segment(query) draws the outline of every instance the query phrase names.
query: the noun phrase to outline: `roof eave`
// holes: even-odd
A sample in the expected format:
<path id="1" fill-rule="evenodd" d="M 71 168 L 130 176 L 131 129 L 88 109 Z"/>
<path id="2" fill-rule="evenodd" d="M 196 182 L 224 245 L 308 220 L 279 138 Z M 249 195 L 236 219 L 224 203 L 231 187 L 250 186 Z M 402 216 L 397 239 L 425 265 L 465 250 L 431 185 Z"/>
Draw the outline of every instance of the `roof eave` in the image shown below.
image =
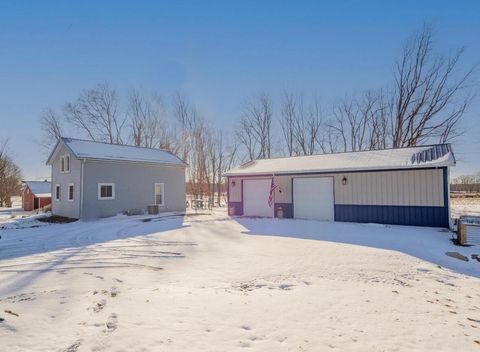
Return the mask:
<path id="1" fill-rule="evenodd" d="M 54 147 L 50 153 L 47 159 L 46 164 L 47 165 L 51 165 L 51 161 L 56 153 L 56 151 L 60 143 L 61 139 L 58 139 Z"/>
<path id="2" fill-rule="evenodd" d="M 177 163 L 157 162 L 153 161 L 133 160 L 124 159 L 104 158 L 98 158 L 85 156 L 81 156 L 77 158 L 79 159 L 88 161 L 107 162 L 123 162 L 138 163 L 143 164 L 160 165 L 176 167 L 188 167 L 188 164 L 182 161 L 181 163 Z"/>
<path id="3" fill-rule="evenodd" d="M 246 171 L 238 172 L 227 172 L 222 175 L 223 177 L 227 177 L 265 175 L 280 175 L 291 174 L 314 173 L 333 173 L 370 171 L 379 171 L 394 170 L 411 169 L 434 168 L 451 167 L 456 165 L 455 161 L 449 161 L 447 162 L 438 163 L 432 164 L 423 164 L 398 166 L 392 167 L 393 166 L 380 167 L 358 168 L 329 169 L 319 169 L 297 170 L 288 170 L 266 171 L 256 171 L 250 172 Z"/>

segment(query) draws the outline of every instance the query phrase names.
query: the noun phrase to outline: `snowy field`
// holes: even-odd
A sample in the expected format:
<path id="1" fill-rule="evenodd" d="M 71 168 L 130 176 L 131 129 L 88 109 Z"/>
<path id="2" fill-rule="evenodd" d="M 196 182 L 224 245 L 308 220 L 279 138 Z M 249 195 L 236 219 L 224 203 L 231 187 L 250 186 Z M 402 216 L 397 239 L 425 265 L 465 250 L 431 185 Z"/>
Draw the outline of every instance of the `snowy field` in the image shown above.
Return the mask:
<path id="1" fill-rule="evenodd" d="M 480 198 L 463 198 L 457 197 L 459 198 L 451 198 L 452 217 L 459 217 L 462 215 L 471 215 L 480 216 Z"/>
<path id="2" fill-rule="evenodd" d="M 17 229 L 26 219 L 19 219 L 0 232 L 0 319 L 0 343 L 4 351 L 357 351 L 480 351 L 480 262 L 472 260 L 466 262 L 446 256 L 446 251 L 457 251 L 467 256 L 480 251 L 478 247 L 455 247 L 450 240 L 452 234 L 440 229 L 291 220 L 228 218 L 222 211 L 208 215 L 168 216 L 157 218 L 119 216 L 102 220 Z M 33 219 L 31 226 L 41 223 Z"/>
<path id="3" fill-rule="evenodd" d="M 22 202 L 21 197 L 12 197 L 12 208 L 0 207 L 0 223 L 4 223 L 8 220 L 17 217 L 21 217 L 21 215 L 28 215 L 27 213 L 23 211 L 22 206 Z"/>
<path id="4" fill-rule="evenodd" d="M 39 216 L 32 216 L 33 212 L 23 210 L 22 205 L 22 197 L 12 197 L 12 207 L 10 208 L 0 207 L 0 228 L 5 227 L 9 227 L 5 224 L 10 224 L 17 223 L 17 227 L 21 225 L 24 226 L 30 226 L 31 220 Z M 27 216 L 30 219 L 26 219 L 20 223 L 18 219 L 26 218 Z"/>

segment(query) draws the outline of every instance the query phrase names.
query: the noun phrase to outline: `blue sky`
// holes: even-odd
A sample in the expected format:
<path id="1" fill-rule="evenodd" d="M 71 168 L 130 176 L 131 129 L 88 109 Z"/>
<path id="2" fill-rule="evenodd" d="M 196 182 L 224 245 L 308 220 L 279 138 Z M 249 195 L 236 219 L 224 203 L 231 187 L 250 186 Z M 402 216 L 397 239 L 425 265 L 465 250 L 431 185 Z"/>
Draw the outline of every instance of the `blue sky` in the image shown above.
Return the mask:
<path id="1" fill-rule="evenodd" d="M 107 80 L 120 90 L 136 87 L 160 93 L 167 99 L 176 91 L 182 92 L 189 96 L 206 118 L 228 129 L 234 124 L 246 99 L 262 91 L 267 92 L 276 100 L 285 89 L 317 95 L 327 104 L 348 94 L 354 94 L 369 88 L 380 88 L 390 84 L 394 57 L 399 55 L 404 40 L 426 22 L 434 25 L 437 48 L 446 54 L 461 46 L 466 46 L 465 67 L 480 60 L 480 1 L 211 1 L 4 1 L 0 2 L 0 139 L 10 138 L 10 152 L 29 180 L 50 175 L 43 163 L 46 157 L 37 144 L 40 135 L 39 116 L 49 106 L 56 107 L 77 97 L 80 91 Z M 478 97 L 463 122 L 467 132 L 454 146 L 459 162 L 455 174 L 480 171 L 480 105 Z"/>

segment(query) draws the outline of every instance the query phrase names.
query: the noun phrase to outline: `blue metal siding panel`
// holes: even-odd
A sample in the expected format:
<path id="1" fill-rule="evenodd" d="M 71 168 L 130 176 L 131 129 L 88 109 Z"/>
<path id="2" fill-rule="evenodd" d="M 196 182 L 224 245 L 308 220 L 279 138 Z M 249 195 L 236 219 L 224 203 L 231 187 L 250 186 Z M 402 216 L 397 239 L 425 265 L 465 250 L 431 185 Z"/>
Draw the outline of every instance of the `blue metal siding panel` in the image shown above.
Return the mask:
<path id="1" fill-rule="evenodd" d="M 426 226 L 433 227 L 448 227 L 448 219 L 445 215 L 445 211 L 444 207 L 410 206 L 388 206 L 366 205 L 345 205 L 335 204 L 335 220 L 338 221 L 367 223 L 379 223 L 401 225 Z"/>

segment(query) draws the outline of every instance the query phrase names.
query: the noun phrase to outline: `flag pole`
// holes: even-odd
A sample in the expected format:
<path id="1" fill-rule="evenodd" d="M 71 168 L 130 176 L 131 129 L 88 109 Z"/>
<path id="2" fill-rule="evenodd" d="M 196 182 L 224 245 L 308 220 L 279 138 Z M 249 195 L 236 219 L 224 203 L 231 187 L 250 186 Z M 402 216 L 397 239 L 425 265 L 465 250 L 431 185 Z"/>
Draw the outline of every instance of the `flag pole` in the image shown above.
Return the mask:
<path id="1" fill-rule="evenodd" d="M 275 175 L 274 173 L 272 174 L 273 176 L 272 178 L 274 187 L 273 202 L 274 216 L 275 218 L 275 200 L 276 194 L 275 179 Z"/>

